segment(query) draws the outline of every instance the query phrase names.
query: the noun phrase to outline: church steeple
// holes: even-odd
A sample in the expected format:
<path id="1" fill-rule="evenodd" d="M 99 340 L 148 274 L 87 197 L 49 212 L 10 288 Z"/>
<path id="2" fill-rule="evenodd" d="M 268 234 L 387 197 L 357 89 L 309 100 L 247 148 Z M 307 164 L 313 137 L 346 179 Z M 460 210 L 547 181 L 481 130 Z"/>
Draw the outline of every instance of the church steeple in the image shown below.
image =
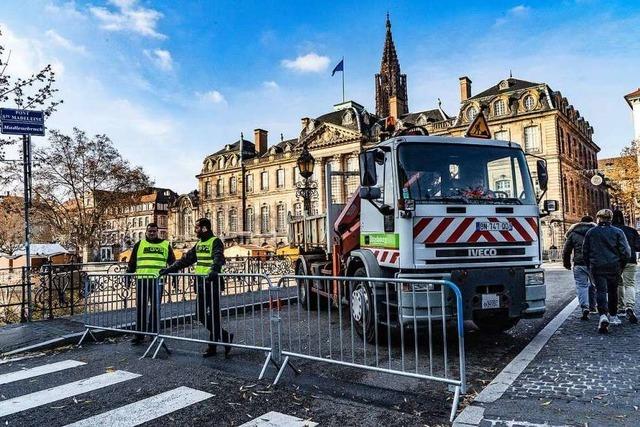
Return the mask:
<path id="1" fill-rule="evenodd" d="M 408 103 L 406 75 L 401 73 L 400 67 L 392 35 L 391 23 L 387 12 L 386 23 L 386 36 L 384 49 L 382 57 L 380 73 L 375 75 L 376 95 L 376 114 L 381 117 L 386 117 L 390 115 L 398 117 L 408 113 Z"/>

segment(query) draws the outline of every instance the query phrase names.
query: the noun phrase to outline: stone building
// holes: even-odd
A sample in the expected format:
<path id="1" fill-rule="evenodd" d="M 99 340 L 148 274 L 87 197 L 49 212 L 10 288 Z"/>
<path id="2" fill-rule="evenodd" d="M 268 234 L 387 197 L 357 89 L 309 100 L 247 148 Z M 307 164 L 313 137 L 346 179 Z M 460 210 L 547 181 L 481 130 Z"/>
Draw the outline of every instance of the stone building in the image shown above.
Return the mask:
<path id="1" fill-rule="evenodd" d="M 110 209 L 107 215 L 105 227 L 102 233 L 100 256 L 100 260 L 109 260 L 116 259 L 119 253 L 131 247 L 145 236 L 146 225 L 154 221 L 158 226 L 159 237 L 165 239 L 169 237 L 169 206 L 179 197 L 173 190 L 162 188 L 153 188 L 143 194 L 134 198 L 131 203 L 124 203 Z"/>
<path id="2" fill-rule="evenodd" d="M 195 223 L 200 216 L 200 196 L 199 191 L 195 190 L 189 193 L 181 195 L 175 199 L 169 208 L 168 226 L 169 238 L 174 248 L 185 249 L 191 248 L 197 240 L 194 229 Z"/>
<path id="3" fill-rule="evenodd" d="M 592 185 L 590 180 L 598 168 L 597 155 L 600 149 L 593 139 L 594 129 L 559 91 L 554 91 L 547 83 L 535 83 L 510 77 L 472 96 L 472 81 L 466 76 L 460 78 L 460 108 L 456 118 L 427 125 L 430 134 L 440 135 L 463 136 L 475 116 L 482 110 L 486 118 L 493 138 L 519 143 L 529 156 L 529 164 L 534 180 L 537 185 L 535 162 L 539 157 L 547 160 L 549 179 L 548 190 L 543 199 L 559 201 L 560 210 L 542 219 L 543 240 L 546 248 L 553 246 L 560 247 L 564 241 L 564 235 L 569 226 L 587 214 L 595 215 L 597 210 L 608 205 L 606 187 Z"/>
<path id="4" fill-rule="evenodd" d="M 549 189 L 544 198 L 560 201 L 560 210 L 542 220 L 544 247 L 561 246 L 566 228 L 586 213 L 592 214 L 607 203 L 606 189 L 592 186 L 589 181 L 597 167 L 598 147 L 593 140 L 593 129 L 560 92 L 552 90 L 547 83 L 534 83 L 510 77 L 472 96 L 471 80 L 467 77 L 460 77 L 460 107 L 456 116 L 450 116 L 443 111 L 439 101 L 437 108 L 411 112 L 409 106 L 406 74 L 402 74 L 392 34 L 390 21 L 387 16 L 385 41 L 379 73 L 375 75 L 375 115 L 356 102 L 348 101 L 335 105 L 332 111 L 315 118 L 302 117 L 300 134 L 295 138 L 286 140 L 281 136 L 276 144 L 269 145 L 267 130 L 255 129 L 252 142 L 243 138 L 206 157 L 198 177 L 198 198 L 190 198 L 192 205 L 198 203 L 199 215 L 211 218 L 215 232 L 227 242 L 279 245 L 287 243 L 286 215 L 301 215 L 303 202 L 296 197 L 296 185 L 300 181 L 296 168 L 296 160 L 305 144 L 317 161 L 313 178 L 319 184 L 317 196 L 312 200 L 311 214 L 324 212 L 324 176 L 326 163 L 330 163 L 332 170 L 354 171 L 358 169 L 358 152 L 383 138 L 386 124 L 395 122 L 395 128 L 422 127 L 432 135 L 462 136 L 479 110 L 484 112 L 494 138 L 519 142 L 531 156 L 531 165 L 535 165 L 536 156 L 547 160 L 549 169 Z M 344 198 L 357 187 L 359 181 L 355 177 L 343 188 L 331 188 L 336 197 Z M 172 214 L 181 212 L 177 208 Z"/>

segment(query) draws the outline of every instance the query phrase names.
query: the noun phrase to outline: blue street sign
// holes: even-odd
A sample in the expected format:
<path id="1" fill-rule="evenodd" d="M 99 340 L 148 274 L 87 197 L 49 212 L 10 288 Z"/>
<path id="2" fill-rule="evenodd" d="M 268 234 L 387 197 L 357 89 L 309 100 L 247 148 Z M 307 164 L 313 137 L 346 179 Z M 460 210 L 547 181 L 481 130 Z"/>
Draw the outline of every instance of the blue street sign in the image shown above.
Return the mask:
<path id="1" fill-rule="evenodd" d="M 43 111 L 0 108 L 1 134 L 24 135 L 33 135 L 44 136 L 45 132 L 44 119 L 44 113 Z"/>

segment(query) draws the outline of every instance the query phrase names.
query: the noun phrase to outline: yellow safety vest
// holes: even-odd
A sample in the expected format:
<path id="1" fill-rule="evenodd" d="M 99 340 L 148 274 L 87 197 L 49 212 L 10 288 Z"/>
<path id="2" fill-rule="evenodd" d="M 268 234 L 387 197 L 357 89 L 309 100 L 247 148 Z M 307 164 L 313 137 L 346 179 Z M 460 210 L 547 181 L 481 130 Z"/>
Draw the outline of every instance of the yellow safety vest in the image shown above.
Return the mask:
<path id="1" fill-rule="evenodd" d="M 167 266 L 167 264 L 169 253 L 169 242 L 165 240 L 159 243 L 153 243 L 149 242 L 145 239 L 142 239 L 138 246 L 136 261 L 136 274 L 139 278 L 140 276 L 151 277 L 159 277 L 159 271 Z"/>
<path id="2" fill-rule="evenodd" d="M 205 241 L 199 241 L 196 245 L 196 255 L 197 261 L 195 269 L 195 274 L 200 275 L 207 275 L 210 271 L 210 269 L 213 263 L 213 244 L 218 238 L 214 236 Z"/>

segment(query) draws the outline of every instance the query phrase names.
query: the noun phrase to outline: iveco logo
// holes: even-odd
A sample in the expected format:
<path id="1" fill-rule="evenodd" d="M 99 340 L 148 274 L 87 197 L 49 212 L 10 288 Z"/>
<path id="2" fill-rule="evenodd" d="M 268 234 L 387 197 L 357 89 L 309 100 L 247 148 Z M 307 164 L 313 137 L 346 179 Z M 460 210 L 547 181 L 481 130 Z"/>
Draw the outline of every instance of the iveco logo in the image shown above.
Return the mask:
<path id="1" fill-rule="evenodd" d="M 476 249 L 468 249 L 468 256 L 477 257 L 481 257 L 496 256 L 498 251 L 494 248 L 478 248 Z"/>

